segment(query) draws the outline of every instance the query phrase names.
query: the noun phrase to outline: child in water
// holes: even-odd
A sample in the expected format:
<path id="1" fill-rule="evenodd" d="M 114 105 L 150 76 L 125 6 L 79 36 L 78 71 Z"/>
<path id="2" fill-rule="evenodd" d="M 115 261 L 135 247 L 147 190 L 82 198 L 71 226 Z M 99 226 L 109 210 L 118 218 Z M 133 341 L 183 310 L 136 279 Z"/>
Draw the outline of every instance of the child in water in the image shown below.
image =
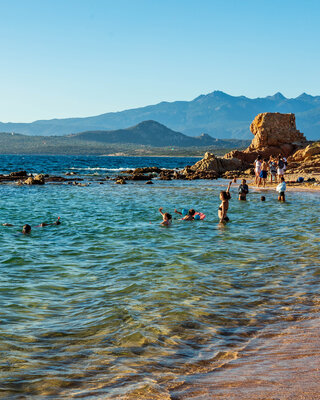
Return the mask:
<path id="1" fill-rule="evenodd" d="M 163 222 L 162 220 L 161 225 L 168 226 L 170 226 L 172 222 L 172 218 L 171 214 L 167 213 L 168 212 L 164 213 L 162 212 L 163 208 L 161 208 L 163 207 L 159 208 L 159 211 L 163 218 Z"/>
<path id="2" fill-rule="evenodd" d="M 220 197 L 221 203 L 218 210 L 218 215 L 220 223 L 225 223 L 229 221 L 229 219 L 227 215 L 227 213 L 229 205 L 229 200 L 231 199 L 230 190 L 230 189 L 232 182 L 230 181 L 229 183 L 226 191 L 221 191 L 220 193 Z"/>
<path id="3" fill-rule="evenodd" d="M 279 194 L 278 198 L 278 202 L 279 201 L 285 202 L 285 197 L 286 185 L 284 177 L 282 176 L 280 179 L 280 183 L 278 185 L 276 189 Z"/>
<path id="4" fill-rule="evenodd" d="M 194 220 L 195 211 L 194 209 L 190 209 L 188 212 L 188 214 L 183 217 L 182 220 L 184 220 L 189 221 Z M 183 214 L 175 209 L 174 212 L 182 216 Z"/>

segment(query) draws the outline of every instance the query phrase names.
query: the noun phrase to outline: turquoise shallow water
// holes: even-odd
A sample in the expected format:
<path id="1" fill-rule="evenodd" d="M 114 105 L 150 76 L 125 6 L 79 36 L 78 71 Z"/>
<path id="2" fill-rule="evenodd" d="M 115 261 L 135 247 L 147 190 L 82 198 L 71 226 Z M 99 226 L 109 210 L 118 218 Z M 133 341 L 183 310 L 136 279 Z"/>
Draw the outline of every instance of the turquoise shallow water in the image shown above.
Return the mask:
<path id="1" fill-rule="evenodd" d="M 203 374 L 236 357 L 237 351 L 265 326 L 298 317 L 317 308 L 320 288 L 319 247 L 320 236 L 319 219 L 319 193 L 288 192 L 286 204 L 278 204 L 274 192 L 266 192 L 267 201 L 261 204 L 259 192 L 251 192 L 247 203 L 237 201 L 234 187 L 229 211 L 230 223 L 224 227 L 218 226 L 217 211 L 219 204 L 218 193 L 227 182 L 219 181 L 157 181 L 151 186 L 141 183 L 118 185 L 108 181 L 103 185 L 93 182 L 90 186 L 50 185 L 35 187 L 0 186 L 0 222 L 12 222 L 16 227 L 0 227 L 1 252 L 0 313 L 0 366 L 1 370 L 0 397 L 17 399 L 22 397 L 45 399 L 66 398 L 145 398 L 163 398 L 182 382 Z M 192 207 L 208 215 L 204 221 L 184 222 L 175 219 L 170 229 L 160 226 L 161 219 L 158 209 L 161 205 L 170 212 L 179 207 Z M 62 225 L 35 229 L 28 237 L 17 232 L 24 223 L 37 224 L 55 219 L 59 214 Z"/>

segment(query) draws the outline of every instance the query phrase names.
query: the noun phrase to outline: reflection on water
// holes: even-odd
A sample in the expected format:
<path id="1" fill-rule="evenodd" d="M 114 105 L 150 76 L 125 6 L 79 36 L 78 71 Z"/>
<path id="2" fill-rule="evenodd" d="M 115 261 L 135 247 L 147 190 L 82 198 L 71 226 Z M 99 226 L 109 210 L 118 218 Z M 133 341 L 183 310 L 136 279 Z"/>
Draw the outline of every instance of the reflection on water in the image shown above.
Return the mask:
<path id="1" fill-rule="evenodd" d="M 64 185 L 60 186 L 30 187 L 1 186 L 0 220 L 22 226 L 25 222 L 34 225 L 61 216 L 62 226 L 33 229 L 31 236 L 17 234 L 18 228 L 0 227 L 0 239 L 2 243 L 0 297 L 1 338 L 0 342 L 1 396 L 18 399 L 22 394 L 44 398 L 71 397 L 134 398 L 170 398 L 168 392 L 187 380 L 189 375 L 207 372 L 237 357 L 238 351 L 264 327 L 277 322 L 296 318 L 303 313 L 314 309 L 320 287 L 320 272 L 318 258 L 320 232 L 319 223 L 319 194 L 290 193 L 286 204 L 276 203 L 276 193 L 266 193 L 267 201 L 261 204 L 259 193 L 251 193 L 248 202 L 237 202 L 235 192 L 229 208 L 230 223 L 222 229 L 218 226 L 217 210 L 219 203 L 218 195 L 222 182 L 157 182 L 151 187 L 141 183 L 123 186 L 107 183 L 103 185 L 93 184 L 85 188 Z M 170 228 L 160 227 L 161 218 L 157 210 L 161 206 L 172 212 L 175 208 L 192 207 L 208 215 L 204 221 L 186 222 L 175 220 Z"/>

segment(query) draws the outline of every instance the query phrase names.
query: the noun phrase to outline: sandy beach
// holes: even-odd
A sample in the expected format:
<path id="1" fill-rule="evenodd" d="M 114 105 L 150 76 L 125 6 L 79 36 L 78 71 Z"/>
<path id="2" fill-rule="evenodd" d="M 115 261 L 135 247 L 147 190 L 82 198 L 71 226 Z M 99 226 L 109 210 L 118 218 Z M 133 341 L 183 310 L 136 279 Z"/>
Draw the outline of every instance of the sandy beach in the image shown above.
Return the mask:
<path id="1" fill-rule="evenodd" d="M 194 385 L 183 385 L 180 389 L 182 393 L 170 398 L 177 400 L 197 399 L 207 400 L 211 399 L 232 400 L 318 400 L 320 392 L 319 370 L 320 366 L 320 313 L 299 320 L 275 325 L 262 331 L 256 338 L 252 339 L 246 348 L 239 352 L 237 359 L 199 379 Z"/>

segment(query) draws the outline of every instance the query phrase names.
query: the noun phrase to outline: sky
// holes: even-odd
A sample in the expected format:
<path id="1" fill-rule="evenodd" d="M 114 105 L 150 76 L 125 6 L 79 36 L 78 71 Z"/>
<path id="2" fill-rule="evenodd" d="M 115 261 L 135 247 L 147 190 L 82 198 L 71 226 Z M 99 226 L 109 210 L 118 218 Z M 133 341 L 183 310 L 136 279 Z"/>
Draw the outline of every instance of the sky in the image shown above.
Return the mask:
<path id="1" fill-rule="evenodd" d="M 0 122 L 29 122 L 42 119 L 88 116 L 144 106 L 164 101 L 191 100 L 197 96 L 219 90 L 235 96 L 244 95 L 251 98 L 272 95 L 279 91 L 287 97 L 295 97 L 304 92 L 313 95 L 320 95 L 319 67 L 320 63 L 320 1 L 315 0 L 87 0 L 0 0 Z"/>

